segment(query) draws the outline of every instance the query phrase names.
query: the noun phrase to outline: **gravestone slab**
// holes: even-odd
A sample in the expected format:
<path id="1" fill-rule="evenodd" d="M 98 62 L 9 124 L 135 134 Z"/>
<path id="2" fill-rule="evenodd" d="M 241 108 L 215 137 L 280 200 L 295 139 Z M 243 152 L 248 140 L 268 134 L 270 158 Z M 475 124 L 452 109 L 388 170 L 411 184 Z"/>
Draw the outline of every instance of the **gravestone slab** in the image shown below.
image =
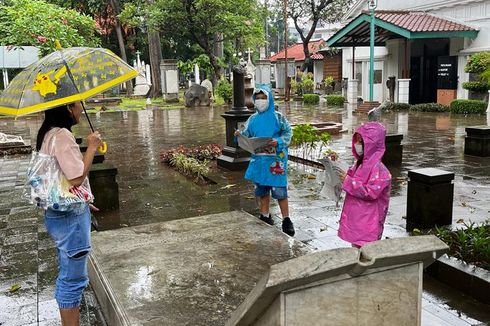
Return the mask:
<path id="1" fill-rule="evenodd" d="M 100 163 L 96 164 L 92 164 L 89 174 L 89 180 L 92 192 L 95 198 L 94 205 L 102 212 L 115 210 L 119 209 L 119 195 L 118 184 L 116 180 L 117 172 L 117 168 L 108 163 Z"/>
<path id="2" fill-rule="evenodd" d="M 233 312 L 243 300 L 269 266 L 311 252 L 304 245 L 247 213 L 234 211 L 224 213 L 95 233 L 92 239 L 93 250 L 89 265 L 90 280 L 109 325 L 180 325 L 223 325 Z"/>
<path id="3" fill-rule="evenodd" d="M 207 106 L 211 105 L 210 104 L 210 99 L 208 89 L 205 87 L 197 84 L 193 84 L 184 94 L 185 104 L 186 107 Z"/>
<path id="4" fill-rule="evenodd" d="M 391 135 L 386 135 L 385 140 L 385 152 L 383 156 L 382 161 L 385 165 L 390 166 L 397 166 L 401 165 L 402 161 L 403 151 L 403 146 L 400 142 L 404 139 L 402 134 L 389 134 Z"/>

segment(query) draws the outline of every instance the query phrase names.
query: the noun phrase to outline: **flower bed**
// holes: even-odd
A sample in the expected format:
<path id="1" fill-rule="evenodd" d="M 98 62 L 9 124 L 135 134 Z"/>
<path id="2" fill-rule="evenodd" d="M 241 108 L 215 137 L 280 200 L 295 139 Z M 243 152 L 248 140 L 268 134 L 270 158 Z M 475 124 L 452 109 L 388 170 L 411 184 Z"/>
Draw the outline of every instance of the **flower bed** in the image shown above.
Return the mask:
<path id="1" fill-rule="evenodd" d="M 211 144 L 209 145 L 199 146 L 190 148 L 182 145 L 177 148 L 161 151 L 160 156 L 161 162 L 168 164 L 184 175 L 193 179 L 193 181 L 199 184 L 214 184 L 216 183 L 208 178 L 209 169 L 208 165 L 210 160 L 214 160 L 221 155 L 222 147 L 216 144 Z"/>

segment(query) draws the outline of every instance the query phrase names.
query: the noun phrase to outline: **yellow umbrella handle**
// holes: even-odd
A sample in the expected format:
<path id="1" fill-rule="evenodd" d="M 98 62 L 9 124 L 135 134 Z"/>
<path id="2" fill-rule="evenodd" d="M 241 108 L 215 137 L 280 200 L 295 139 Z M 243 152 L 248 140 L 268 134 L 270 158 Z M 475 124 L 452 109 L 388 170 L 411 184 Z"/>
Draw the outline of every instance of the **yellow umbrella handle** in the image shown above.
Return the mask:
<path id="1" fill-rule="evenodd" d="M 107 149 L 108 147 L 106 142 L 102 142 L 99 146 L 98 148 L 98 152 L 101 154 L 105 154 L 107 151 Z"/>

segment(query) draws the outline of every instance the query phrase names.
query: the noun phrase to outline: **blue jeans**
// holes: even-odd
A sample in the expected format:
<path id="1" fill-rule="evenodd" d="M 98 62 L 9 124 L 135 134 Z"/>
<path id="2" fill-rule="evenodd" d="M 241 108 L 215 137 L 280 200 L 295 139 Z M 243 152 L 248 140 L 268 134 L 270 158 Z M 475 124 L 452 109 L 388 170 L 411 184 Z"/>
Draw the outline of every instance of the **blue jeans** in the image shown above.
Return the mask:
<path id="1" fill-rule="evenodd" d="M 79 307 L 81 300 L 81 296 L 83 291 L 88 284 L 87 261 L 91 249 L 90 243 L 91 218 L 88 204 L 79 208 L 68 211 L 56 211 L 48 209 L 45 213 L 45 224 L 49 234 L 54 241 L 56 245 L 58 255 L 59 271 L 56 282 L 56 286 L 55 297 L 60 309 L 66 309 Z"/>
<path id="2" fill-rule="evenodd" d="M 255 188 L 254 193 L 256 197 L 263 197 L 272 193 L 272 198 L 279 200 L 287 199 L 288 198 L 287 187 L 281 187 L 265 186 L 257 184 L 255 184 Z"/>

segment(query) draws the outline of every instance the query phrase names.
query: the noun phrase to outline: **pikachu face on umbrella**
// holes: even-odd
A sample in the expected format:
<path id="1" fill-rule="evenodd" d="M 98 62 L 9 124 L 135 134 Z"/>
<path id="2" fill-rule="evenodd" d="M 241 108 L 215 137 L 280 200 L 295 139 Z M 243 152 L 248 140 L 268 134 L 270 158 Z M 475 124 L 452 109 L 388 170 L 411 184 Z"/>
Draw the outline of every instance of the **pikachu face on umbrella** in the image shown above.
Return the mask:
<path id="1" fill-rule="evenodd" d="M 63 75 L 66 74 L 67 70 L 66 66 L 62 66 L 58 71 L 54 70 L 47 73 L 41 74 L 43 73 L 38 73 L 34 81 L 34 85 L 31 90 L 35 90 L 39 91 L 40 95 L 44 97 L 48 94 L 52 93 L 55 94 L 57 93 L 57 87 L 60 80 Z M 51 80 L 51 77 L 54 73 L 53 80 Z"/>

